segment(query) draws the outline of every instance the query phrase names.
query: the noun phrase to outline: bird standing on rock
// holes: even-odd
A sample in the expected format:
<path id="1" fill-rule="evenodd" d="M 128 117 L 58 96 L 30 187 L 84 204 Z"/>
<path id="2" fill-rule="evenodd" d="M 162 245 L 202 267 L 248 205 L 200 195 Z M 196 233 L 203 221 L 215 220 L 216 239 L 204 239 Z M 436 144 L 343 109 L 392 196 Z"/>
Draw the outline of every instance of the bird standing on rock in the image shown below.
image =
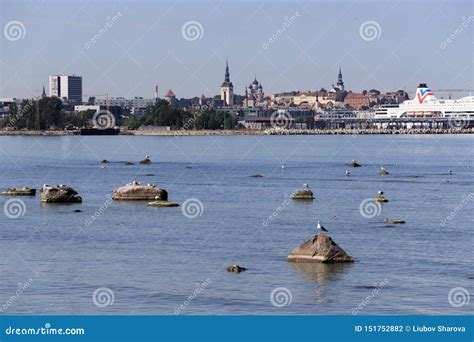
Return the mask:
<path id="1" fill-rule="evenodd" d="M 324 232 L 328 232 L 328 230 L 321 225 L 320 221 L 318 221 L 317 224 L 317 229 L 320 231 Z"/>

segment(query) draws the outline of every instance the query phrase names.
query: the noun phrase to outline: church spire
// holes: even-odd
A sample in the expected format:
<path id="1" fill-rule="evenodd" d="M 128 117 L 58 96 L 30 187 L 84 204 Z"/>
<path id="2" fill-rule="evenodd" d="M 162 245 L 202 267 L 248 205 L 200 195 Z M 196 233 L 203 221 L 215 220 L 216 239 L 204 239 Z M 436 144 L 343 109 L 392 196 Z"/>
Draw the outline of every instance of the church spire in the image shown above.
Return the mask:
<path id="1" fill-rule="evenodd" d="M 43 84 L 42 95 L 43 98 L 47 96 L 46 94 L 45 87 Z"/>
<path id="2" fill-rule="evenodd" d="M 225 77 L 225 82 L 230 82 L 230 75 L 229 70 L 228 61 L 226 58 L 226 62 Z"/>
<path id="3" fill-rule="evenodd" d="M 339 88 L 339 90 L 343 91 L 344 89 L 344 83 L 342 78 L 342 74 L 341 67 L 339 67 L 339 71 L 337 85 Z"/>

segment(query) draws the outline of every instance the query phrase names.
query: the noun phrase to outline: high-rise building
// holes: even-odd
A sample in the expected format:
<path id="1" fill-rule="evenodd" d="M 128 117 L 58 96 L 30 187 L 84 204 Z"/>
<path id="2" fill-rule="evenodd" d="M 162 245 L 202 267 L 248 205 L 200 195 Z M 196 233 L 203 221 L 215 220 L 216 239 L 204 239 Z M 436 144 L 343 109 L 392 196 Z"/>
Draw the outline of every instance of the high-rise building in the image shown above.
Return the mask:
<path id="1" fill-rule="evenodd" d="M 73 75 L 72 76 L 58 75 L 49 76 L 49 84 L 50 96 L 55 96 L 60 98 L 64 98 L 68 100 L 73 100 L 77 104 L 82 104 L 82 77 Z"/>
<path id="2" fill-rule="evenodd" d="M 225 79 L 221 86 L 221 99 L 223 102 L 224 106 L 232 106 L 234 103 L 233 83 L 230 81 L 230 75 L 229 70 L 228 61 L 226 61 L 225 78 Z"/>

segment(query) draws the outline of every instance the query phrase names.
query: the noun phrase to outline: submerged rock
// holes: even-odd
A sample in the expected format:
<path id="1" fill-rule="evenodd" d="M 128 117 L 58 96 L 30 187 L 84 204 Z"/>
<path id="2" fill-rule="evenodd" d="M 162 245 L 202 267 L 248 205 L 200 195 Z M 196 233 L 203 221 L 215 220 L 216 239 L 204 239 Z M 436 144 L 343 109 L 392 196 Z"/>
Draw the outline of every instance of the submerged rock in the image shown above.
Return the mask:
<path id="1" fill-rule="evenodd" d="M 127 161 L 123 163 L 125 164 L 123 165 L 134 165 L 134 163 L 132 162 Z"/>
<path id="2" fill-rule="evenodd" d="M 244 267 L 242 267 L 238 265 L 235 264 L 233 265 L 228 266 L 226 270 L 229 272 L 238 273 L 248 270 Z"/>
<path id="3" fill-rule="evenodd" d="M 263 175 L 259 174 L 255 174 L 253 175 L 249 176 L 252 178 L 263 178 Z"/>
<path id="4" fill-rule="evenodd" d="M 0 193 L 1 195 L 10 196 L 35 196 L 36 194 L 36 189 L 34 188 L 23 187 L 21 188 L 9 188 L 4 191 Z"/>
<path id="5" fill-rule="evenodd" d="M 79 213 L 83 211 L 79 209 L 77 209 L 73 211 L 76 213 Z"/>
<path id="6" fill-rule="evenodd" d="M 301 189 L 296 191 L 292 194 L 291 198 L 295 200 L 312 200 L 314 199 L 314 195 L 312 191 L 310 190 L 308 185 L 306 184 L 303 185 L 305 186 Z"/>
<path id="7" fill-rule="evenodd" d="M 347 164 L 348 166 L 355 167 L 361 167 L 361 166 L 360 164 L 355 161 L 357 160 L 353 160 L 352 162 Z"/>
<path id="8" fill-rule="evenodd" d="M 109 163 L 109 161 L 105 159 L 104 158 L 101 162 L 102 164 Z"/>
<path id="9" fill-rule="evenodd" d="M 153 201 L 148 203 L 149 206 L 158 207 L 178 207 L 179 205 L 178 203 L 170 201 L 156 200 L 158 201 Z"/>
<path id="10" fill-rule="evenodd" d="M 350 256 L 340 247 L 325 233 L 322 232 L 312 237 L 299 246 L 294 249 L 293 250 L 288 257 L 288 261 L 293 262 L 316 262 L 329 263 L 350 262 L 354 262 L 354 258 Z"/>
<path id="11" fill-rule="evenodd" d="M 405 224 L 405 221 L 402 219 L 390 219 L 386 218 L 384 222 L 390 224 Z"/>
<path id="12" fill-rule="evenodd" d="M 151 201 L 155 200 L 168 201 L 168 194 L 166 190 L 157 187 L 153 184 L 142 185 L 135 181 L 133 182 L 114 190 L 112 197 L 113 200 L 146 200 Z"/>
<path id="13" fill-rule="evenodd" d="M 376 195 L 374 199 L 376 202 L 383 203 L 388 202 L 388 199 L 384 196 L 384 192 L 383 191 L 379 191 L 377 195 Z"/>
<path id="14" fill-rule="evenodd" d="M 61 185 L 51 186 L 44 184 L 41 189 L 40 194 L 41 202 L 50 203 L 78 203 L 82 202 L 82 199 L 74 189 L 70 187 L 65 185 Z"/>

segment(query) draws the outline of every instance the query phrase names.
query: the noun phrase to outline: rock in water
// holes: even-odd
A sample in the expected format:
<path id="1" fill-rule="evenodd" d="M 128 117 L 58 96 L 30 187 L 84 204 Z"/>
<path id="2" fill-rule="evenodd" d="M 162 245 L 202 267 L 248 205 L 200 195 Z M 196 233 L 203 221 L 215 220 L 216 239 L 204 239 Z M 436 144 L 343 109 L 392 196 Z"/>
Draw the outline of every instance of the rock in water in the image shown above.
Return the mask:
<path id="1" fill-rule="evenodd" d="M 375 202 L 382 203 L 386 203 L 390 201 L 382 194 L 379 194 L 374 198 Z"/>
<path id="2" fill-rule="evenodd" d="M 157 200 L 162 201 L 168 201 L 168 194 L 166 190 L 159 188 L 152 184 L 142 185 L 137 182 L 133 182 L 117 189 L 113 191 L 112 198 L 114 200 L 144 200 L 153 201 Z"/>
<path id="3" fill-rule="evenodd" d="M 149 206 L 158 207 L 178 207 L 179 205 L 178 203 L 169 201 L 157 200 L 158 201 L 153 201 L 148 203 Z"/>
<path id="4" fill-rule="evenodd" d="M 354 258 L 350 256 L 340 247 L 325 233 L 319 233 L 303 243 L 292 251 L 288 257 L 288 261 L 293 262 L 314 262 L 331 263 L 354 262 Z"/>
<path id="5" fill-rule="evenodd" d="M 348 165 L 348 166 L 356 168 L 354 167 L 361 167 L 361 165 L 354 160 L 346 165 Z"/>
<path id="6" fill-rule="evenodd" d="M 102 164 L 109 163 L 109 161 L 105 159 L 104 158 L 101 162 Z"/>
<path id="7" fill-rule="evenodd" d="M 401 219 L 390 219 L 386 218 L 384 222 L 388 224 L 405 224 L 405 220 Z"/>
<path id="8" fill-rule="evenodd" d="M 150 159 L 148 158 L 146 158 L 142 160 L 139 162 L 141 164 L 148 165 L 152 163 Z"/>
<path id="9" fill-rule="evenodd" d="M 253 175 L 249 176 L 252 178 L 263 178 L 263 175 L 259 174 L 255 174 Z"/>
<path id="10" fill-rule="evenodd" d="M 64 185 L 51 186 L 47 185 L 43 185 L 40 191 L 41 202 L 50 203 L 78 203 L 82 202 L 82 199 L 74 189 L 68 186 Z"/>
<path id="11" fill-rule="evenodd" d="M 314 195 L 312 191 L 310 190 L 308 186 L 305 186 L 305 187 L 301 189 L 296 191 L 292 194 L 291 198 L 295 200 L 312 200 L 314 199 Z"/>
<path id="12" fill-rule="evenodd" d="M 4 191 L 0 193 L 1 195 L 10 196 L 35 196 L 36 194 L 36 189 L 32 188 L 25 187 L 21 188 L 9 188 Z"/>
<path id="13" fill-rule="evenodd" d="M 238 265 L 234 264 L 235 265 L 231 265 L 227 267 L 227 270 L 228 272 L 239 273 L 247 270 L 246 269 L 245 267 L 242 267 Z"/>

